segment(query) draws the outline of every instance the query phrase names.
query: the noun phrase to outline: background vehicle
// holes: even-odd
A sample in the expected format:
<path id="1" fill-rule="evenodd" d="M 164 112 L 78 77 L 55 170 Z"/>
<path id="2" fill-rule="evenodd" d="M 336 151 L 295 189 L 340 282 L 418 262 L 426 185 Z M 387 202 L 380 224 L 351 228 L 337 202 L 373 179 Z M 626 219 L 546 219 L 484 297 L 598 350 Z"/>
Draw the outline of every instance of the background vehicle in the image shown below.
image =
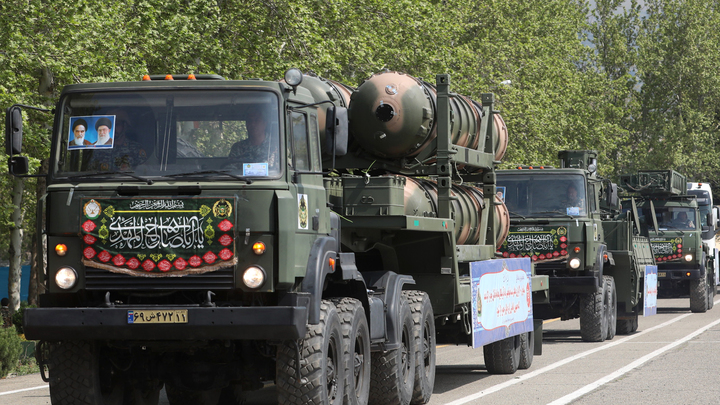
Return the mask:
<path id="1" fill-rule="evenodd" d="M 715 238 L 718 231 L 718 220 L 720 217 L 720 207 L 714 205 L 712 191 L 709 183 L 703 183 L 687 182 L 687 191 L 689 195 L 695 195 L 700 215 L 700 221 L 702 232 L 703 243 L 708 244 L 708 263 L 714 274 L 716 286 L 720 281 L 720 260 Z"/>
<path id="2" fill-rule="evenodd" d="M 700 225 L 702 221 L 695 195 L 688 195 L 685 176 L 672 170 L 647 170 L 632 174 L 625 174 L 620 177 L 620 185 L 637 200 L 637 206 L 631 206 L 632 200 L 627 200 L 625 205 L 628 210 L 636 210 L 640 221 L 642 234 L 649 237 L 658 268 L 658 297 L 690 296 L 690 308 L 692 312 L 705 312 L 712 307 L 716 289 L 714 272 L 706 270 L 712 266 L 708 245 L 703 243 Z"/>
<path id="3" fill-rule="evenodd" d="M 149 77 L 144 82 L 83 84 L 65 87 L 57 108 L 47 194 L 42 207 L 48 244 L 47 293 L 41 296 L 39 308 L 25 311 L 25 336 L 45 341 L 38 350 L 40 363 L 48 365 L 52 403 L 155 403 L 163 385 L 172 404 L 239 403 L 243 391 L 259 388 L 263 380 L 275 380 L 281 404 L 366 403 L 370 400 L 401 404 L 427 402 L 433 390 L 436 342 L 472 344 L 476 319 L 473 268 L 511 260 L 492 260 L 507 231 L 507 212 L 495 195 L 494 167 L 507 146 L 507 133 L 488 93 L 480 104 L 449 92 L 449 75 L 438 75 L 436 87 L 394 71 L 373 76 L 356 89 L 291 69 L 283 81 L 227 81 L 217 76 Z M 485 362 L 490 372 L 507 373 L 529 367 L 542 339 L 541 334 L 508 324 L 499 339 L 484 346 Z M 19 156 L 22 134 L 20 106 L 8 109 L 7 147 L 14 174 L 27 172 L 27 158 Z M 110 147 L 71 141 L 80 120 L 87 126 L 86 138 L 93 138 L 93 127 L 110 126 Z M 534 277 L 519 299 L 532 308 L 531 295 L 544 295 L 547 278 Z M 254 139 L 251 158 L 242 154 Z M 462 175 L 466 185 L 452 184 Z"/>
<path id="4" fill-rule="evenodd" d="M 632 216 L 621 215 L 616 185 L 597 176 L 596 151 L 561 151 L 558 155 L 561 163 L 559 169 L 550 166 L 528 167 L 498 171 L 498 187 L 504 190 L 505 201 L 511 216 L 510 234 L 500 249 L 504 257 L 529 257 L 533 260 L 537 274 L 548 275 L 550 283 L 549 303 L 534 302 L 534 316 L 543 319 L 560 318 L 564 320 L 580 318 L 581 337 L 586 341 L 602 341 L 613 338 L 616 333 L 626 334 L 636 330 L 638 325 L 638 316 L 642 311 L 643 277 L 645 266 L 654 264 L 647 237 L 639 236 L 639 228 Z"/>

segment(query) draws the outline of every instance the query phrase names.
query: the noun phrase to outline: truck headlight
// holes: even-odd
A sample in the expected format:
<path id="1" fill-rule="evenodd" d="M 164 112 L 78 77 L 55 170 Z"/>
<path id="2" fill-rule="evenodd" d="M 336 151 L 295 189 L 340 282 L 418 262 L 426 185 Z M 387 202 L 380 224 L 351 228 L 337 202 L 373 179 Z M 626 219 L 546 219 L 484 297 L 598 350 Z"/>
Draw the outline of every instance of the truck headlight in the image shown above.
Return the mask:
<path id="1" fill-rule="evenodd" d="M 265 278 L 265 273 L 263 269 L 257 266 L 253 266 L 246 269 L 243 274 L 243 283 L 249 288 L 256 289 L 263 285 Z"/>
<path id="2" fill-rule="evenodd" d="M 65 290 L 73 288 L 77 282 L 77 272 L 73 268 L 69 267 L 61 267 L 57 272 L 55 276 L 55 282 L 60 288 Z"/>
<path id="3" fill-rule="evenodd" d="M 576 269 L 580 267 L 581 261 L 580 263 L 580 259 L 576 258 L 572 258 L 569 262 L 569 264 L 572 269 Z"/>
<path id="4" fill-rule="evenodd" d="M 684 260 L 687 262 L 689 262 L 693 260 L 693 258 L 692 254 L 688 254 L 684 256 Z"/>

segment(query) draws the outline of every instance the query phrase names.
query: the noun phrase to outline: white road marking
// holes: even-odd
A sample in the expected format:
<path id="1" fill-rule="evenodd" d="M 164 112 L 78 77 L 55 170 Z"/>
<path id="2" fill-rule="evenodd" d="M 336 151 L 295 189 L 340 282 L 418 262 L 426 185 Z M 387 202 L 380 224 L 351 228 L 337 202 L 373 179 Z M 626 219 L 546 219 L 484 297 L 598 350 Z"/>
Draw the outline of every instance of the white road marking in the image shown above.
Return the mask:
<path id="1" fill-rule="evenodd" d="M 550 403 L 549 405 L 563 405 L 568 404 L 572 401 L 612 381 L 667 351 L 694 338 L 714 326 L 720 324 L 720 319 L 715 321 L 697 330 L 682 338 L 651 353 L 646 355 L 631 363 L 602 378 Z"/>
<path id="2" fill-rule="evenodd" d="M 41 385 L 43 386 L 38 386 L 34 387 L 21 389 L 12 391 L 0 392 L 0 396 L 9 395 L 22 392 L 40 389 L 47 388 L 48 388 L 48 385 Z"/>
<path id="3" fill-rule="evenodd" d="M 664 327 L 692 315 L 692 313 L 687 313 L 669 320 L 663 323 L 637 333 L 618 340 L 614 340 L 609 343 L 567 358 L 532 372 L 519 376 L 500 384 L 490 387 L 475 394 L 464 397 L 451 402 L 445 405 L 462 405 L 511 386 L 540 375 L 577 360 L 606 349 L 613 347 L 650 332 Z"/>

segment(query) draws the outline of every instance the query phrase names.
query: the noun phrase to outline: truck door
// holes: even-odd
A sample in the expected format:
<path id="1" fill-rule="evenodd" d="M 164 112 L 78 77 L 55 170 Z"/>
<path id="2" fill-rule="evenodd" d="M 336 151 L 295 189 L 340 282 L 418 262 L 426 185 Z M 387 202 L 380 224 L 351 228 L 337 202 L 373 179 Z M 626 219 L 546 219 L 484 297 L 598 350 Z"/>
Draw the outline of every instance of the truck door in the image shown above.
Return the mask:
<path id="1" fill-rule="evenodd" d="M 309 254 L 315 240 L 320 236 L 329 234 L 329 209 L 326 203 L 326 198 L 321 167 L 317 115 L 313 112 L 294 110 L 288 113 L 290 133 L 288 139 L 290 183 L 290 191 L 296 205 L 297 215 L 292 226 L 295 230 L 296 239 L 294 257 L 288 264 L 294 263 L 295 270 L 293 273 L 298 276 L 304 276 Z"/>

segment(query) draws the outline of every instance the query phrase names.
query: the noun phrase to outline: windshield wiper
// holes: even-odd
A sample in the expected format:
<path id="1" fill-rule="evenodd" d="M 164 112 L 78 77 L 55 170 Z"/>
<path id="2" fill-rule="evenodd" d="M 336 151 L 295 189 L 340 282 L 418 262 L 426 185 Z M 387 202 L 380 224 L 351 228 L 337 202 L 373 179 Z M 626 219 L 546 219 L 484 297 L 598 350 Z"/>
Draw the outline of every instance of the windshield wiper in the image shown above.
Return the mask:
<path id="1" fill-rule="evenodd" d="M 247 184 L 251 184 L 252 180 L 245 177 L 236 175 L 231 173 L 227 170 L 206 170 L 202 171 L 198 171 L 179 173 L 164 175 L 164 177 L 177 177 L 198 175 L 215 174 L 219 174 L 228 176 L 233 178 L 239 180 L 246 182 Z"/>
<path id="2" fill-rule="evenodd" d="M 524 220 L 527 218 L 522 215 L 518 213 L 508 210 L 509 214 L 519 217 Z"/>
<path id="3" fill-rule="evenodd" d="M 681 235 L 684 235 L 685 232 L 682 230 L 681 229 L 669 224 L 662 224 L 664 225 L 658 227 L 661 229 L 657 230 L 662 234 L 664 234 L 664 233 L 661 227 L 672 228 L 677 231 L 680 232 Z"/>
<path id="4" fill-rule="evenodd" d="M 149 185 L 153 185 L 154 181 L 148 178 L 143 177 L 135 175 L 133 171 L 108 171 L 106 172 L 98 172 L 72 176 L 67 176 L 68 180 L 73 180 L 80 179 L 88 177 L 98 177 L 102 176 L 115 175 L 119 174 L 128 176 L 147 183 Z"/>
<path id="5" fill-rule="evenodd" d="M 545 211 L 534 213 L 537 214 L 547 214 L 552 213 L 557 214 L 564 215 L 572 219 L 575 219 L 575 217 L 569 214 L 559 211 L 555 210 L 556 211 Z"/>

